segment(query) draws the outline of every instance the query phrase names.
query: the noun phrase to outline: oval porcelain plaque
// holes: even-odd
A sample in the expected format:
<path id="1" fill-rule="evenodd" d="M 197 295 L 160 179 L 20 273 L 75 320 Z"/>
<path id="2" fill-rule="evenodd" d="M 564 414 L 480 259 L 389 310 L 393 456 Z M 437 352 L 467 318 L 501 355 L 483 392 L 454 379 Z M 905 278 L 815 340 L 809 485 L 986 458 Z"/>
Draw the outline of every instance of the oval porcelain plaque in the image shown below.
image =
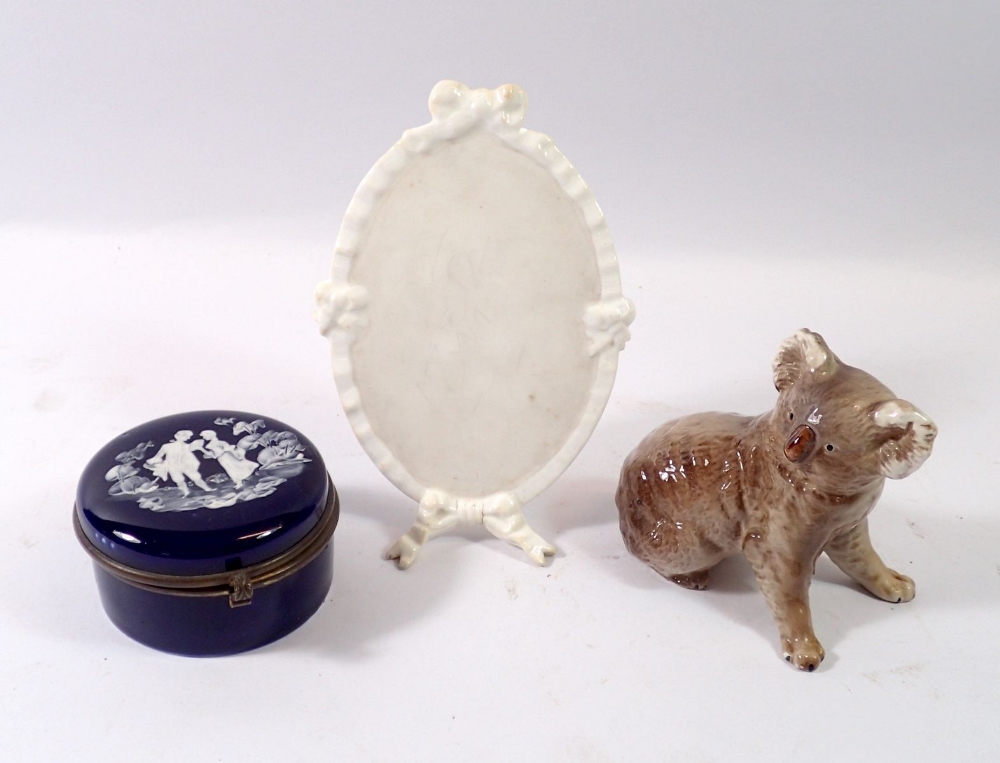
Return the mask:
<path id="1" fill-rule="evenodd" d="M 539 564 L 556 550 L 528 528 L 520 507 L 551 484 L 583 448 L 607 403 L 634 309 L 622 295 L 615 252 L 603 215 L 581 177 L 546 136 L 521 128 L 527 98 L 517 86 L 475 91 L 447 80 L 435 86 L 430 99 L 431 123 L 409 131 L 369 172 L 348 208 L 336 245 L 332 279 L 317 286 L 317 318 L 332 347 L 334 374 L 346 413 L 360 442 L 382 472 L 401 490 L 421 503 L 416 524 L 386 554 L 406 568 L 426 539 L 459 523 L 483 524 L 493 533 L 521 547 Z"/>

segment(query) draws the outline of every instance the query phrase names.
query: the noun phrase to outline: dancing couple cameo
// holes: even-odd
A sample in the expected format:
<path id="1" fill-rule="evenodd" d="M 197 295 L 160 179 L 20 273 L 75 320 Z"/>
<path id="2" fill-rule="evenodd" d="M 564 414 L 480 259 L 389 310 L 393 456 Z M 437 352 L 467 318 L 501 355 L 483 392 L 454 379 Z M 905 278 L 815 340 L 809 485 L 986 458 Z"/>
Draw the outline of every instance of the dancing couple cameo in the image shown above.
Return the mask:
<path id="1" fill-rule="evenodd" d="M 185 498 L 190 492 L 187 480 L 208 493 L 215 490 L 204 481 L 200 473 L 201 464 L 194 452 L 200 452 L 207 458 L 217 460 L 237 488 L 241 488 L 245 480 L 258 468 L 259 464 L 246 459 L 244 450 L 218 438 L 214 430 L 200 431 L 200 439 L 188 442 L 194 433 L 189 430 L 179 430 L 172 441 L 165 443 L 154 456 L 146 461 L 144 466 L 160 479 L 169 479 L 175 483 Z"/>
<path id="2" fill-rule="evenodd" d="M 296 432 L 284 429 L 269 429 L 263 418 L 244 421 L 229 417 L 214 417 L 215 428 L 203 428 L 196 437 L 197 425 L 177 430 L 169 441 L 158 445 L 155 440 L 145 440 L 117 455 L 105 478 L 110 484 L 108 494 L 116 498 L 132 498 L 141 508 L 155 511 L 187 511 L 203 508 L 216 509 L 269 496 L 289 479 L 297 478 L 312 460 Z M 235 442 L 226 441 L 224 433 L 231 429 Z M 155 455 L 145 459 L 146 454 L 155 451 Z M 220 468 L 210 467 L 213 460 Z M 152 472 L 151 478 L 143 475 Z"/>

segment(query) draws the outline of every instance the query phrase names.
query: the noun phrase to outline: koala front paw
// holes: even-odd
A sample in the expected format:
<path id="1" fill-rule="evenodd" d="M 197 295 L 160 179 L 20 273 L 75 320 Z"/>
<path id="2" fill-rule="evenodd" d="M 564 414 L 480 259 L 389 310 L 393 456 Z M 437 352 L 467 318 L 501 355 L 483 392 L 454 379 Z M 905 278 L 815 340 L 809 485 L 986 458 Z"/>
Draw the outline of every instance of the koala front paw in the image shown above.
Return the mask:
<path id="1" fill-rule="evenodd" d="M 818 667 L 825 657 L 825 652 L 822 646 L 814 636 L 805 636 L 807 637 L 793 638 L 787 637 L 782 640 L 783 646 L 784 658 L 798 669 L 804 671 L 812 672 Z"/>
<path id="2" fill-rule="evenodd" d="M 915 585 L 913 579 L 888 568 L 870 589 L 873 594 L 886 601 L 895 603 L 910 602 L 915 596 Z"/>

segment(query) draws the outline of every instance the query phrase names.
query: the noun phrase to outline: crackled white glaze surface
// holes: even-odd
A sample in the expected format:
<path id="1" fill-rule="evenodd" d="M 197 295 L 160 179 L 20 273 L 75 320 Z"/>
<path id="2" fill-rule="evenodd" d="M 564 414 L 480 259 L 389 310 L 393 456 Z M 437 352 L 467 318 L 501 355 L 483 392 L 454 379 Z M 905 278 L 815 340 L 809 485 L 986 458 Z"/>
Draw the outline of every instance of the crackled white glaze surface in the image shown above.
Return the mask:
<path id="1" fill-rule="evenodd" d="M 317 320 L 332 345 L 335 377 L 346 412 L 361 443 L 387 477 L 435 516 L 444 514 L 466 523 L 483 523 L 492 506 L 504 506 L 507 515 L 543 490 L 565 469 L 586 442 L 606 404 L 633 313 L 631 303 L 622 297 L 616 257 L 602 213 L 579 175 L 546 136 L 521 128 L 527 98 L 515 85 L 476 91 L 446 80 L 430 94 L 431 123 L 408 132 L 374 167 L 360 186 L 346 214 L 335 252 L 332 279 L 317 287 Z M 413 548 L 454 522 L 430 521 L 428 511 L 420 532 L 410 534 Z M 555 551 L 536 536 L 523 548 L 536 559 L 530 548 Z"/>

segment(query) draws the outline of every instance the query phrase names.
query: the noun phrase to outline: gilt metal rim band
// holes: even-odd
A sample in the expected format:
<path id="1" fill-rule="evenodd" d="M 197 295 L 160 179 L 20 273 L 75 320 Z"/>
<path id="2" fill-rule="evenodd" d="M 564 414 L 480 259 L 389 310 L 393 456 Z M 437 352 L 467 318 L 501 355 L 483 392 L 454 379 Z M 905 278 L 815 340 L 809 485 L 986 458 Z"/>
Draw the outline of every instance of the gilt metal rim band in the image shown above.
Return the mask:
<path id="1" fill-rule="evenodd" d="M 302 541 L 274 557 L 238 570 L 201 575 L 170 575 L 142 571 L 114 560 L 102 552 L 84 532 L 76 508 L 73 512 L 74 528 L 78 539 L 85 550 L 105 571 L 118 579 L 144 590 L 167 595 L 190 597 L 229 597 L 231 607 L 250 603 L 253 590 L 279 581 L 297 572 L 314 560 L 330 542 L 339 519 L 339 499 L 332 481 L 328 480 L 329 498 L 319 522 Z"/>

